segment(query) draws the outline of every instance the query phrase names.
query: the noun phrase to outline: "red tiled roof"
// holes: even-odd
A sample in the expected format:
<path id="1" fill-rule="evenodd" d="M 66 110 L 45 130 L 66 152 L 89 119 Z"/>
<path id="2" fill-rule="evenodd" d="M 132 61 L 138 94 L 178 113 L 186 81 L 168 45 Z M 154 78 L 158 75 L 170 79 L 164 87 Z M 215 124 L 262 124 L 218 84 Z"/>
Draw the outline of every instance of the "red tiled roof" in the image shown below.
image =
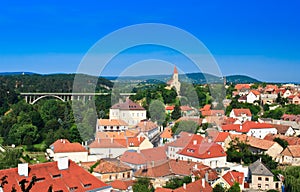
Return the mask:
<path id="1" fill-rule="evenodd" d="M 89 146 L 89 148 L 125 148 L 127 147 L 123 145 L 116 141 L 116 139 L 96 139 L 96 140 L 92 142 Z"/>
<path id="2" fill-rule="evenodd" d="M 230 134 L 230 136 L 232 139 L 233 140 L 236 138 L 238 138 L 240 142 L 243 142 L 248 144 L 252 147 L 264 150 L 267 150 L 273 146 L 276 142 L 268 140 L 263 139 L 259 139 L 251 136 L 236 134 Z"/>
<path id="3" fill-rule="evenodd" d="M 240 184 L 240 185 L 243 184 L 244 177 L 244 173 L 242 172 L 232 171 L 227 172 L 225 175 L 222 176 L 225 181 L 231 186 L 234 186 L 232 185 L 236 182 Z"/>
<path id="4" fill-rule="evenodd" d="M 128 110 L 146 110 L 143 107 L 138 104 L 127 98 L 125 102 L 123 103 L 118 103 L 112 106 L 111 109 L 115 109 Z"/>
<path id="5" fill-rule="evenodd" d="M 300 156 L 300 145 L 289 145 L 282 153 L 282 155 L 289 156 L 291 156 L 295 158 L 299 158 Z"/>
<path id="6" fill-rule="evenodd" d="M 174 66 L 174 72 L 172 73 L 177 74 L 178 74 L 178 71 L 176 66 Z"/>
<path id="7" fill-rule="evenodd" d="M 228 156 L 227 155 L 226 153 L 221 146 L 215 143 L 204 143 L 193 145 L 195 144 L 191 143 L 190 144 L 179 152 L 179 154 L 183 155 L 197 158 L 202 159 L 212 158 Z"/>
<path id="8" fill-rule="evenodd" d="M 140 131 L 143 132 L 147 132 L 154 129 L 158 127 L 158 125 L 151 121 L 142 121 L 136 125 L 138 126 L 136 127 L 140 128 Z"/>
<path id="9" fill-rule="evenodd" d="M 234 131 L 244 133 L 248 133 L 250 129 L 259 129 L 270 128 L 274 128 L 271 124 L 267 123 L 262 123 L 250 121 L 247 121 L 241 125 L 239 124 L 235 124 L 223 125 L 222 128 L 223 131 Z"/>
<path id="10" fill-rule="evenodd" d="M 224 142 L 226 138 L 228 138 L 230 134 L 227 132 L 219 132 L 215 140 L 215 142 Z"/>
<path id="11" fill-rule="evenodd" d="M 260 95 L 260 92 L 256 90 L 251 90 L 252 93 L 257 96 L 258 95 Z"/>
<path id="12" fill-rule="evenodd" d="M 50 148 L 52 148 L 55 154 L 56 153 L 62 153 L 79 152 L 87 152 L 87 151 L 81 144 L 77 143 L 70 143 L 68 140 L 64 139 L 60 139 L 54 142 L 54 143 L 50 145 Z"/>
<path id="13" fill-rule="evenodd" d="M 239 97 L 238 101 L 246 101 L 247 100 L 247 96 L 246 95 L 242 95 L 244 96 Z"/>
<path id="14" fill-rule="evenodd" d="M 95 172 L 103 174 L 108 173 L 115 173 L 124 172 L 132 170 L 132 168 L 124 164 L 123 163 L 116 159 L 111 159 L 105 158 L 107 159 L 102 159 L 98 162 L 100 163 L 92 170 Z"/>
<path id="15" fill-rule="evenodd" d="M 209 111 L 211 109 L 211 105 L 209 104 L 207 104 L 203 106 L 204 107 L 199 110 L 201 111 Z"/>
<path id="16" fill-rule="evenodd" d="M 14 168 L 2 170 L 0 170 L 0 175 L 4 176 L 5 174 L 7 177 L 7 181 L 8 183 L 4 185 L 4 191 L 10 191 L 14 185 L 17 191 L 21 191 L 19 183 L 21 180 L 26 179 L 29 183 L 34 175 L 40 180 L 33 185 L 31 192 L 40 192 L 43 188 L 46 192 L 52 184 L 53 191 L 69 191 L 71 187 L 77 187 L 77 191 L 85 191 L 108 187 L 108 185 L 104 183 L 89 173 L 72 161 L 69 161 L 69 168 L 64 170 L 58 170 L 57 162 L 53 162 L 31 165 L 29 167 L 29 173 L 28 177 L 18 175 L 18 168 Z M 53 178 L 53 175 L 50 173 L 54 173 L 61 176 Z M 28 183 L 25 185 L 28 186 Z M 83 186 L 86 185 L 86 187 Z"/>
<path id="17" fill-rule="evenodd" d="M 224 110 L 210 110 L 206 111 L 203 111 L 200 113 L 204 116 L 211 116 L 224 115 L 225 114 Z"/>
<path id="18" fill-rule="evenodd" d="M 202 183 L 202 179 L 199 179 L 194 182 L 190 183 L 186 185 L 186 188 L 182 187 L 179 188 L 174 190 L 174 192 L 212 192 L 213 190 L 211 186 L 210 186 L 208 182 L 205 181 L 204 186 L 203 188 Z"/>
<path id="19" fill-rule="evenodd" d="M 181 111 L 190 111 L 194 109 L 188 106 L 180 106 Z"/>
<path id="20" fill-rule="evenodd" d="M 169 110 L 170 111 L 174 110 L 174 107 L 176 106 L 165 106 L 165 110 Z"/>
<path id="21" fill-rule="evenodd" d="M 252 116 L 250 109 L 232 109 L 235 115 L 236 116 L 240 116 L 244 114 L 248 116 Z"/>
<path id="22" fill-rule="evenodd" d="M 244 89 L 250 89 L 250 84 L 236 84 L 235 87 L 235 89 L 239 90 Z"/>
<path id="23" fill-rule="evenodd" d="M 276 134 L 278 135 L 268 134 L 267 134 L 264 139 L 267 140 L 273 141 L 274 139 L 278 137 L 279 138 L 284 140 L 288 142 L 289 145 L 300 145 L 300 138 L 296 137 L 292 137 L 281 135 Z"/>
<path id="24" fill-rule="evenodd" d="M 128 126 L 128 125 L 125 121 L 117 119 L 98 119 L 98 125 L 105 126 Z"/>
<path id="25" fill-rule="evenodd" d="M 134 184 L 134 181 L 132 180 L 124 181 L 118 180 L 116 180 L 110 183 L 110 185 L 111 185 L 113 189 L 124 190 L 128 190 L 128 188 Z"/>
<path id="26" fill-rule="evenodd" d="M 169 127 L 167 127 L 160 136 L 160 138 L 167 138 L 168 139 L 173 138 L 173 136 L 172 129 Z"/>
<path id="27" fill-rule="evenodd" d="M 177 147 L 181 147 L 182 148 L 188 145 L 191 141 L 195 140 L 198 142 L 196 143 L 201 143 L 203 139 L 204 138 L 200 135 L 193 134 L 185 132 L 181 132 L 179 135 L 179 138 L 172 142 L 167 144 L 167 146 Z"/>

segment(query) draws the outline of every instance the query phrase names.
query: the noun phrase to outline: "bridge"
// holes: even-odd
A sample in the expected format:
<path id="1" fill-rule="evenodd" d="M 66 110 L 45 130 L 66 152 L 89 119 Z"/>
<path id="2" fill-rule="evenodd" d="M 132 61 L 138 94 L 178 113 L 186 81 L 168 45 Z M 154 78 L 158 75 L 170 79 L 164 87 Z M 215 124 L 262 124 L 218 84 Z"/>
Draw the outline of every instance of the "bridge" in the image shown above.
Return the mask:
<path id="1" fill-rule="evenodd" d="M 51 97 L 55 98 L 64 102 L 66 101 L 75 100 L 79 100 L 83 101 L 92 100 L 94 96 L 109 95 L 112 93 L 48 93 L 44 92 L 46 93 L 20 93 L 20 95 L 24 97 L 26 102 L 30 104 L 34 104 L 39 101 L 39 100 L 44 98 Z M 136 93 L 120 93 L 120 96 L 125 97 L 131 96 L 132 95 L 136 95 Z"/>

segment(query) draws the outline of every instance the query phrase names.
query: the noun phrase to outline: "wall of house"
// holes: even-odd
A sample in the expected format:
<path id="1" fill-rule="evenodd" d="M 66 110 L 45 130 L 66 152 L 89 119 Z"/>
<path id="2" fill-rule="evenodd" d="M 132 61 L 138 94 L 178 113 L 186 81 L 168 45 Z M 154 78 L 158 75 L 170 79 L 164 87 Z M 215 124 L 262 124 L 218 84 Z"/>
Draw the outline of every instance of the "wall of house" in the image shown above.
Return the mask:
<path id="1" fill-rule="evenodd" d="M 90 153 L 93 154 L 98 154 L 104 156 L 106 158 L 114 158 L 119 156 L 123 154 L 127 149 L 128 148 L 90 148 Z"/>
<path id="2" fill-rule="evenodd" d="M 140 145 L 139 148 L 140 150 L 152 148 L 154 147 L 152 143 L 146 138 Z"/>
<path id="3" fill-rule="evenodd" d="M 108 182 L 113 181 L 118 179 L 119 180 L 131 179 L 133 175 L 133 173 L 131 170 L 129 171 L 114 173 L 107 173 L 103 174 L 95 172 L 91 173 L 95 176 L 100 179 L 100 180 L 104 182 Z"/>
<path id="4" fill-rule="evenodd" d="M 117 125 L 111 126 L 103 125 L 99 125 L 97 126 L 97 130 L 98 132 L 113 131 L 123 131 L 128 129 L 128 126 L 121 126 Z"/>
<path id="5" fill-rule="evenodd" d="M 273 180 L 273 176 L 266 176 L 256 175 L 252 175 L 252 179 L 251 188 L 254 189 L 268 190 L 269 189 L 276 189 L 276 188 L 275 184 Z"/>
<path id="6" fill-rule="evenodd" d="M 285 163 L 290 164 L 296 166 L 300 165 L 300 157 L 295 157 L 295 158 L 291 156 L 283 156 L 282 161 L 282 163 Z"/>
<path id="7" fill-rule="evenodd" d="M 248 133 L 247 134 L 248 136 L 252 136 L 257 138 L 262 139 L 268 134 L 270 133 L 273 134 L 277 134 L 277 129 L 275 128 L 264 128 L 260 129 L 250 129 Z"/>
<path id="8" fill-rule="evenodd" d="M 59 161 L 57 160 L 61 157 L 67 157 L 71 160 L 77 163 L 82 162 L 87 162 L 88 160 L 88 152 L 71 152 L 67 153 L 54 153 L 53 160 L 55 161 Z"/>
<path id="9" fill-rule="evenodd" d="M 201 159 L 193 157 L 183 155 L 179 154 L 178 155 L 179 160 L 189 161 L 196 162 L 202 162 L 203 164 L 208 166 L 212 168 L 220 167 L 224 167 L 226 163 L 226 156 L 222 157 L 210 158 L 205 159 Z"/>
<path id="10" fill-rule="evenodd" d="M 178 152 L 184 148 L 178 147 L 168 146 L 167 152 L 167 156 L 171 159 L 177 159 L 178 157 L 177 151 Z"/>

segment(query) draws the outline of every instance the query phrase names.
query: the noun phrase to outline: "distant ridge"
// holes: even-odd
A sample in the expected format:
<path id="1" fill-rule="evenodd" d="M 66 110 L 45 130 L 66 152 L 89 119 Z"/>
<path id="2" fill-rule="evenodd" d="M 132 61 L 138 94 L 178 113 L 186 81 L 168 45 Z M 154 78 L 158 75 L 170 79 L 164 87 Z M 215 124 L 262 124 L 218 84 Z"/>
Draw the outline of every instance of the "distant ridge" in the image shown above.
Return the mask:
<path id="1" fill-rule="evenodd" d="M 0 72 L 0 76 L 4 76 L 15 75 L 39 75 L 37 73 L 29 72 Z"/>

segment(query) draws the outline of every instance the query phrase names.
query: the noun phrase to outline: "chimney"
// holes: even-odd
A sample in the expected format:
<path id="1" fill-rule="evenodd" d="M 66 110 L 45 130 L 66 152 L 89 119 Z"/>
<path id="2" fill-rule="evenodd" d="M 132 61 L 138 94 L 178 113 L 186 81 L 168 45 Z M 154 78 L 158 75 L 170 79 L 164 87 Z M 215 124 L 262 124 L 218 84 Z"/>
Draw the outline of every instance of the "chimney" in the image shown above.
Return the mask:
<path id="1" fill-rule="evenodd" d="M 193 140 L 193 145 L 197 145 L 197 140 Z"/>
<path id="2" fill-rule="evenodd" d="M 242 130 L 242 124 L 240 124 L 240 130 Z"/>
<path id="3" fill-rule="evenodd" d="M 205 181 L 209 182 L 208 181 L 208 172 L 206 170 L 205 175 Z"/>
<path id="4" fill-rule="evenodd" d="M 113 143 L 113 136 L 111 139 L 111 143 Z"/>
<path id="5" fill-rule="evenodd" d="M 193 175 L 191 176 L 192 182 L 195 182 L 195 175 Z"/>
<path id="6" fill-rule="evenodd" d="M 68 157 L 59 157 L 57 161 L 58 168 L 59 170 L 63 170 L 68 169 L 69 165 L 69 161 Z"/>
<path id="7" fill-rule="evenodd" d="M 198 170 L 198 167 L 196 163 L 194 166 L 195 171 L 196 170 Z"/>
<path id="8" fill-rule="evenodd" d="M 202 178 L 202 187 L 205 188 L 205 180 L 206 179 Z"/>
<path id="9" fill-rule="evenodd" d="M 64 138 L 63 143 L 64 145 L 66 143 Z"/>
<path id="10" fill-rule="evenodd" d="M 186 190 L 186 183 L 183 183 L 183 189 Z"/>
<path id="11" fill-rule="evenodd" d="M 61 144 L 63 141 L 63 139 L 60 139 Z"/>
<path id="12" fill-rule="evenodd" d="M 100 138 L 97 138 L 98 143 L 100 143 Z"/>
<path id="13" fill-rule="evenodd" d="M 87 141 L 85 141 L 85 146 L 87 146 Z"/>
<path id="14" fill-rule="evenodd" d="M 21 177 L 22 176 L 28 177 L 29 168 L 28 167 L 28 163 L 24 163 L 22 164 L 18 164 L 18 173 Z"/>
<path id="15" fill-rule="evenodd" d="M 140 136 L 136 137 L 138 138 L 138 142 L 140 142 Z"/>

